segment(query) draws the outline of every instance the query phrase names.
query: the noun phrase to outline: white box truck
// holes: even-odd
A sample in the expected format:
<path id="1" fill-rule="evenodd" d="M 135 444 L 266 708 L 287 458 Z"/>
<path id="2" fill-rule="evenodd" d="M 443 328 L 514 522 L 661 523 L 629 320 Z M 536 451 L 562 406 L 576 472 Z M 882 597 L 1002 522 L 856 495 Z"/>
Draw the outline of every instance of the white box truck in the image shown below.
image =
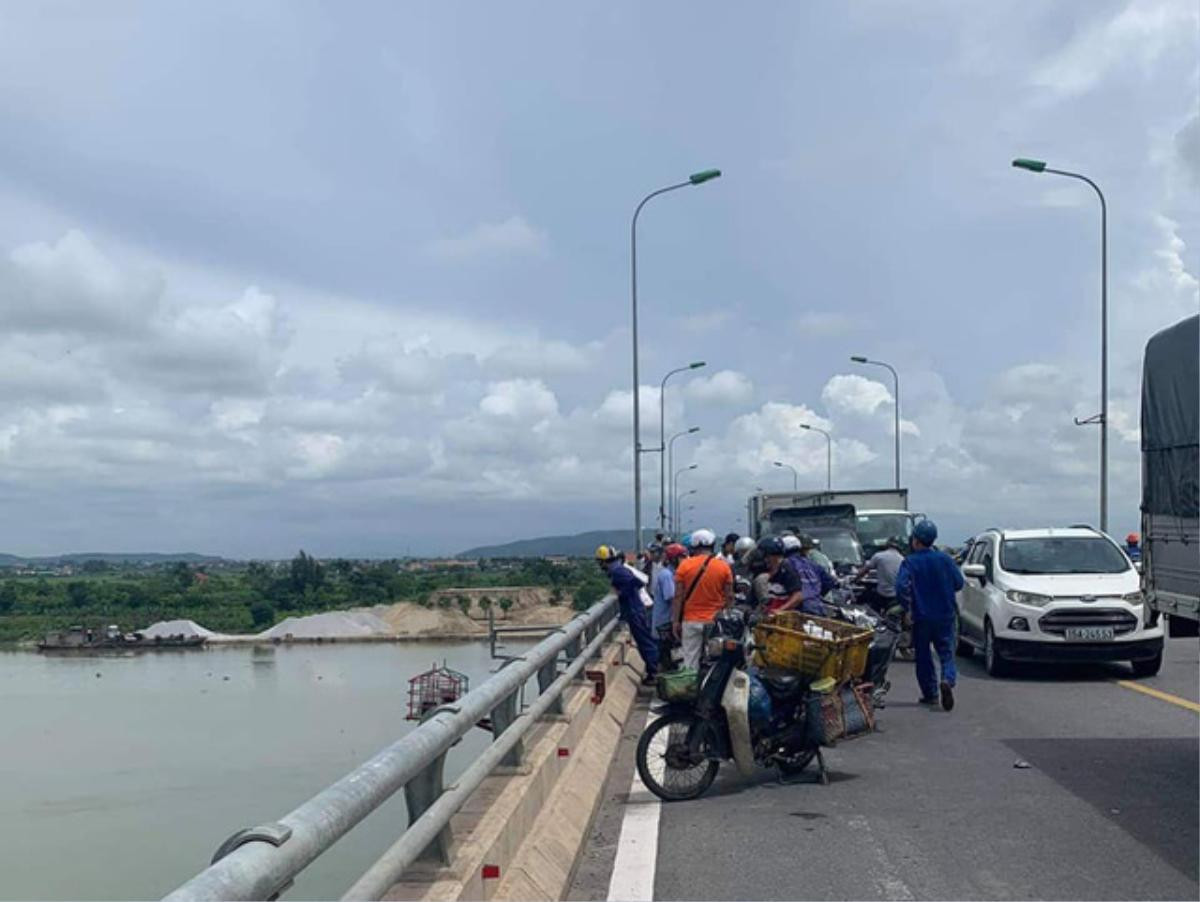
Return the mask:
<path id="1" fill-rule="evenodd" d="M 756 494 L 748 500 L 748 531 L 756 540 L 806 522 L 805 509 L 849 504 L 855 508 L 856 530 L 864 554 L 868 556 L 883 547 L 889 537 L 899 538 L 906 545 L 913 524 L 924 516 L 908 511 L 908 489 L 880 489 L 872 490 L 823 491 Z"/>

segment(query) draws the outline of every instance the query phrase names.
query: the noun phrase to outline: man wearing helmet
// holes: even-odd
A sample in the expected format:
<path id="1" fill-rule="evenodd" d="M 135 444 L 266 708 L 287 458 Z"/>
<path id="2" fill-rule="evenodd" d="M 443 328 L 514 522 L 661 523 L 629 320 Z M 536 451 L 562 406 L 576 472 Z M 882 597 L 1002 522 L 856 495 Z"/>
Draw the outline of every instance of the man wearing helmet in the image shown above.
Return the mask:
<path id="1" fill-rule="evenodd" d="M 1127 534 L 1126 541 L 1126 552 L 1132 562 L 1136 563 L 1141 560 L 1140 534 L 1135 532 Z"/>
<path id="2" fill-rule="evenodd" d="M 897 599 L 907 612 L 911 613 L 916 661 L 916 675 L 921 691 L 921 704 L 934 705 L 940 700 L 943 710 L 950 711 L 954 705 L 954 690 L 957 675 L 954 658 L 955 650 L 956 593 L 964 587 L 964 580 L 958 567 L 949 556 L 933 547 L 938 534 L 936 524 L 923 519 L 914 526 L 910 542 L 912 550 L 899 567 L 895 585 Z M 940 683 L 937 677 L 930 649 L 931 644 L 937 650 L 941 668 Z"/>
<path id="3" fill-rule="evenodd" d="M 722 545 L 722 550 L 720 556 L 731 568 L 737 561 L 735 554 L 735 549 L 740 537 L 737 533 L 731 532 L 726 535 Z"/>
<path id="4" fill-rule="evenodd" d="M 692 556 L 683 561 L 676 570 L 676 589 L 672 611 L 672 617 L 675 637 L 681 641 L 685 667 L 699 670 L 706 626 L 712 622 L 719 611 L 733 605 L 733 573 L 728 564 L 715 554 L 716 536 L 710 529 L 700 529 L 690 534 Z"/>
<path id="5" fill-rule="evenodd" d="M 791 535 L 784 535 L 781 540 L 785 556 L 784 565 L 795 572 L 799 580 L 801 591 L 799 598 L 789 597 L 786 602 L 779 607 L 781 611 L 798 607 L 802 612 L 818 616 L 825 616 L 826 612 L 821 598 L 837 585 L 832 575 L 807 557 L 805 553 L 804 539 Z"/>
<path id="6" fill-rule="evenodd" d="M 648 685 L 653 683 L 656 675 L 658 662 L 657 648 L 650 631 L 642 598 L 642 592 L 648 578 L 627 565 L 624 556 L 612 546 L 602 545 L 596 551 L 595 558 L 600 568 L 606 572 L 618 599 L 620 618 L 628 624 L 632 636 L 644 663 L 645 673 L 642 682 Z"/>

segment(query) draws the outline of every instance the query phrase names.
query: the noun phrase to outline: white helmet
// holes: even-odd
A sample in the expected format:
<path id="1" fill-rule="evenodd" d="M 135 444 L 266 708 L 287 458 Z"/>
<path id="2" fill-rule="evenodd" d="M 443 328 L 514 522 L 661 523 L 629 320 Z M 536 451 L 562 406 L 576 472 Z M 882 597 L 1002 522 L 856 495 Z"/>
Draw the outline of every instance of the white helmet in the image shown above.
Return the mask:
<path id="1" fill-rule="evenodd" d="M 756 543 L 750 536 L 743 536 L 736 541 L 734 548 L 734 553 L 740 556 L 744 554 L 755 547 Z"/>
<path id="2" fill-rule="evenodd" d="M 710 548 L 715 546 L 716 542 L 716 536 L 711 530 L 707 529 L 694 530 L 691 536 L 691 544 L 693 548 L 698 547 L 703 547 Z"/>
<path id="3" fill-rule="evenodd" d="M 782 537 L 781 541 L 785 554 L 789 554 L 802 548 L 802 544 L 800 539 L 794 535 L 789 534 Z"/>

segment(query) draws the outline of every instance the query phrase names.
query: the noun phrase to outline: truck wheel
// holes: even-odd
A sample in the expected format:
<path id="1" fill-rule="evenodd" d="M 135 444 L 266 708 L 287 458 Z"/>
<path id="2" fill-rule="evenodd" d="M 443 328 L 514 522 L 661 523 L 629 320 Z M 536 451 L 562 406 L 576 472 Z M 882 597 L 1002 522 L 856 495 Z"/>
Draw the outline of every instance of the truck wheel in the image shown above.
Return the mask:
<path id="1" fill-rule="evenodd" d="M 997 678 L 1007 676 L 1011 671 L 1011 664 L 1003 659 L 997 648 L 992 625 L 990 620 L 985 620 L 984 652 L 985 668 L 989 676 Z"/>
<path id="2" fill-rule="evenodd" d="M 1151 677 L 1158 674 L 1160 670 L 1162 662 L 1162 652 L 1160 651 L 1153 659 L 1130 661 L 1134 677 L 1141 678 Z"/>

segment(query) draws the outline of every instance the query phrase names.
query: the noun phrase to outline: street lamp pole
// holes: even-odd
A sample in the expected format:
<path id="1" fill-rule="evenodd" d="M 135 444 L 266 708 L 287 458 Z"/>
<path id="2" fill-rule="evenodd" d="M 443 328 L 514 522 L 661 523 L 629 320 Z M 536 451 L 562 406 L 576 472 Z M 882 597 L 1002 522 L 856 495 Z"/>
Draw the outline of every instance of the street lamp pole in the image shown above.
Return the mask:
<path id="1" fill-rule="evenodd" d="M 895 443 L 895 486 L 897 490 L 901 488 L 900 467 L 901 454 L 900 449 L 900 395 L 898 375 L 894 367 L 882 361 L 872 360 L 862 356 L 852 356 L 850 361 L 861 364 L 881 366 L 889 370 L 892 374 L 894 385 L 894 421 Z"/>
<path id="2" fill-rule="evenodd" d="M 667 498 L 666 489 L 666 475 L 668 467 L 665 452 L 665 389 L 668 379 L 673 375 L 706 366 L 705 361 L 697 361 L 686 366 L 671 370 L 664 377 L 660 386 L 660 460 L 659 527 L 660 531 L 665 531 Z"/>
<path id="3" fill-rule="evenodd" d="M 791 470 L 793 477 L 793 491 L 794 493 L 798 491 L 798 471 L 792 466 L 780 461 L 775 461 L 774 466 Z"/>
<path id="4" fill-rule="evenodd" d="M 685 181 L 658 189 L 645 196 L 635 209 L 631 223 L 631 290 L 632 312 L 632 375 L 633 379 L 634 483 L 635 546 L 638 554 L 642 551 L 643 541 L 641 526 L 641 459 L 642 451 L 640 434 L 639 367 L 638 340 L 637 266 L 637 225 L 639 214 L 647 202 L 655 197 L 680 188 L 701 184 L 722 175 L 719 169 L 709 169 L 693 174 Z"/>
<path id="5" fill-rule="evenodd" d="M 804 424 L 800 424 L 800 429 L 821 433 L 825 437 L 827 445 L 827 490 L 830 490 L 832 486 L 832 438 L 829 432 L 814 426 Z"/>
<path id="6" fill-rule="evenodd" d="M 680 475 L 685 472 L 690 470 L 694 470 L 698 468 L 698 464 L 694 464 L 681 468 L 674 473 L 672 481 L 674 485 L 674 492 L 672 520 L 672 531 L 677 530 L 678 526 L 679 503 L 680 497 L 678 493 L 679 487 L 678 483 Z"/>
<path id="7" fill-rule="evenodd" d="M 1013 167 L 1037 173 L 1048 173 L 1075 179 L 1087 183 L 1095 192 L 1100 201 L 1101 217 L 1101 410 L 1098 415 L 1081 420 L 1075 419 L 1077 425 L 1100 424 L 1100 530 L 1106 533 L 1108 528 L 1108 325 L 1107 296 L 1107 208 L 1105 196 L 1098 185 L 1090 178 L 1080 173 L 1051 168 L 1043 161 L 1017 157 L 1012 162 Z"/>
<path id="8" fill-rule="evenodd" d="M 667 488 L 668 500 L 668 519 L 671 524 L 671 531 L 675 531 L 674 488 L 673 449 L 674 442 L 680 437 L 701 431 L 699 426 L 693 426 L 672 436 L 668 443 L 667 462 L 669 471 L 672 475 Z"/>

